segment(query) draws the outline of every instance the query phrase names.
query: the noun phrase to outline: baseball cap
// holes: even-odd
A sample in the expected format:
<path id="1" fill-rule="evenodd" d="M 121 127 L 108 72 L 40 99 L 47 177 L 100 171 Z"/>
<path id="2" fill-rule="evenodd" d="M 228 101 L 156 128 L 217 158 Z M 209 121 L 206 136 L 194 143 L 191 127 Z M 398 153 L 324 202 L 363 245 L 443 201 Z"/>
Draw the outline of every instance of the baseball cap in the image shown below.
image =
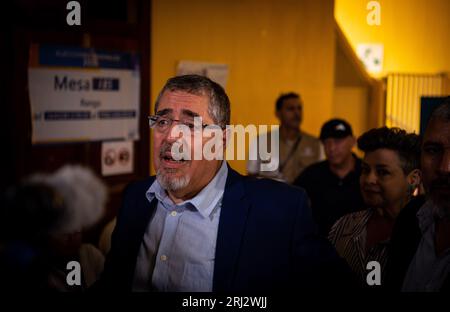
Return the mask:
<path id="1" fill-rule="evenodd" d="M 328 138 L 342 138 L 353 135 L 352 129 L 349 123 L 342 119 L 331 119 L 324 124 L 321 129 L 320 136 L 320 140 L 324 140 Z"/>

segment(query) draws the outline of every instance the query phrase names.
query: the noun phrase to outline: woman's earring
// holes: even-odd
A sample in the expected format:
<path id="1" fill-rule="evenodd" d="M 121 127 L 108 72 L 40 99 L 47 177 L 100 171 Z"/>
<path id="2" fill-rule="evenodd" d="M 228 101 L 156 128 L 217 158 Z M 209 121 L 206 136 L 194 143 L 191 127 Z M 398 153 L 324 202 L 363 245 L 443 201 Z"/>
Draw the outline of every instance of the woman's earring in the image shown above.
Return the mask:
<path id="1" fill-rule="evenodd" d="M 415 191 L 417 187 L 417 185 L 415 184 L 409 184 L 408 187 L 408 194 L 411 198 L 413 196 Z"/>

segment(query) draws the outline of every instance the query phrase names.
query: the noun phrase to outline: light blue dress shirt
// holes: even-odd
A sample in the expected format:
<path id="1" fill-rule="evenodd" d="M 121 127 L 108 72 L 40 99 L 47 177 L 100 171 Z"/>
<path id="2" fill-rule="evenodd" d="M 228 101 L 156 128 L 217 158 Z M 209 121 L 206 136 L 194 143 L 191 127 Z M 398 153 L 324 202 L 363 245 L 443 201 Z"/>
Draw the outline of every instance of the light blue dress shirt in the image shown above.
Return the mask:
<path id="1" fill-rule="evenodd" d="M 144 235 L 137 259 L 133 285 L 133 291 L 173 291 L 212 292 L 213 280 L 215 251 L 221 204 L 228 172 L 227 164 L 224 160 L 221 167 L 213 179 L 194 198 L 175 205 L 156 179 L 145 194 L 149 202 L 154 199 L 158 200 L 157 207 Z"/>
<path id="2" fill-rule="evenodd" d="M 411 292 L 437 292 L 441 288 L 450 272 L 450 249 L 448 249 L 439 256 L 436 254 L 435 243 L 435 216 L 434 212 L 438 211 L 438 207 L 434 206 L 432 201 L 428 200 L 419 210 L 416 215 L 418 219 L 420 228 L 422 233 L 422 237 L 415 255 L 410 264 L 403 283 L 402 291 Z"/>

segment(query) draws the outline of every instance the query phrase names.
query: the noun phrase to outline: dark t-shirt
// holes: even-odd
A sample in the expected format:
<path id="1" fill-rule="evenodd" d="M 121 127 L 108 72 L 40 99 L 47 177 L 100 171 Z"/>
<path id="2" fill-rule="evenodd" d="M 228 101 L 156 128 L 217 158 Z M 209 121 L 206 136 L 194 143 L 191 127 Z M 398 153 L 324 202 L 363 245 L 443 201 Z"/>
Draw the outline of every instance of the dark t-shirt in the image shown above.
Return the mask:
<path id="1" fill-rule="evenodd" d="M 335 175 L 330 169 L 327 160 L 312 165 L 306 168 L 300 176 L 296 180 L 294 184 L 305 189 L 311 201 L 311 205 L 313 216 L 318 226 L 320 235 L 327 237 L 330 230 L 333 225 L 338 219 L 346 214 L 364 209 L 364 204 L 360 190 L 359 178 L 361 171 L 361 160 L 354 155 L 355 159 L 355 169 L 342 179 Z"/>

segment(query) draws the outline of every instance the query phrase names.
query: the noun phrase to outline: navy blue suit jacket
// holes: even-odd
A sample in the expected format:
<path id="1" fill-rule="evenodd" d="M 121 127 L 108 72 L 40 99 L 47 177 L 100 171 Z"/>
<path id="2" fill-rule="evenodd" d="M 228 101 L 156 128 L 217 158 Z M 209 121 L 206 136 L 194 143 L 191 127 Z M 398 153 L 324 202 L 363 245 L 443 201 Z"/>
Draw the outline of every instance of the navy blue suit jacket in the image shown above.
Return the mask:
<path id="1" fill-rule="evenodd" d="M 301 189 L 270 180 L 245 177 L 229 168 L 222 205 L 217 237 L 213 282 L 213 292 L 236 291 L 255 291 L 270 292 L 299 289 L 340 288 L 350 285 L 350 271 L 343 260 L 339 258 L 331 245 L 324 239 L 317 236 L 305 192 Z M 149 204 L 145 194 L 155 178 L 151 177 L 146 180 L 130 184 L 124 192 L 123 203 L 118 215 L 116 227 L 112 236 L 111 250 L 106 259 L 104 272 L 98 284 L 99 289 L 122 290 L 131 290 L 138 251 L 156 205 L 156 200 Z"/>

